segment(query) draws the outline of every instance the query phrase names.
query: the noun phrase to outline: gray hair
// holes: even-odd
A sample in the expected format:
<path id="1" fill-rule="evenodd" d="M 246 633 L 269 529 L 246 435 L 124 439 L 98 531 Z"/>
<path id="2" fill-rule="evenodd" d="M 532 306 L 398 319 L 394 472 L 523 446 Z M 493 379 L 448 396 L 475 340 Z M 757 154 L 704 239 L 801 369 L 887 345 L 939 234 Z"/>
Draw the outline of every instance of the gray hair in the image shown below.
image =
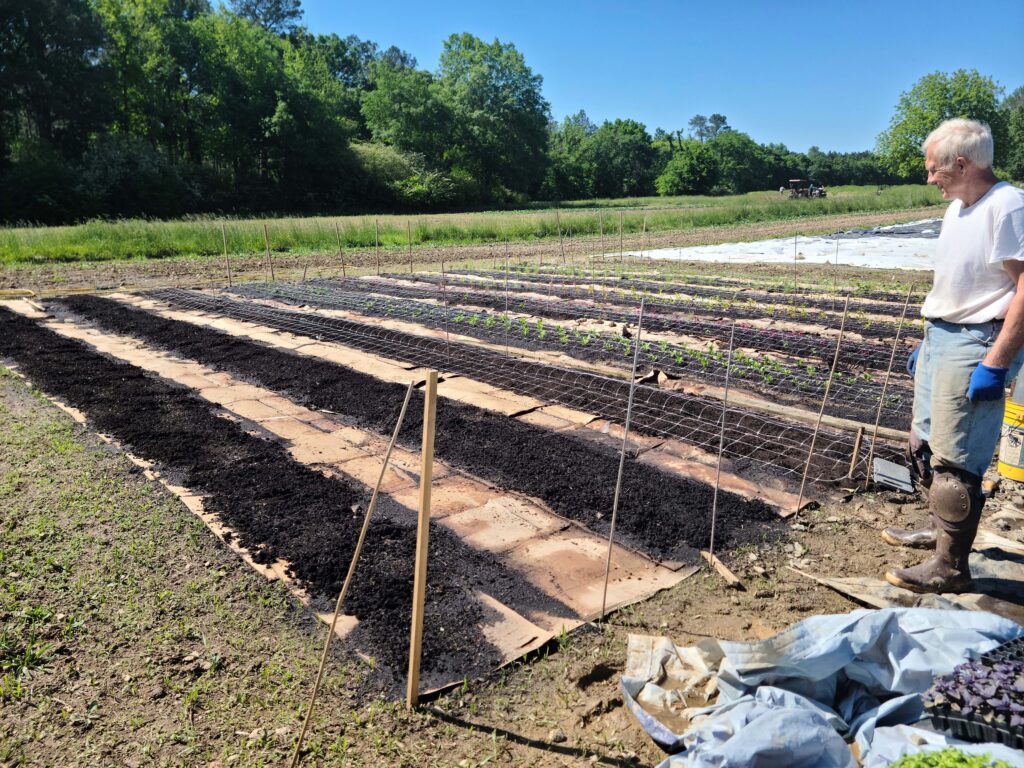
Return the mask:
<path id="1" fill-rule="evenodd" d="M 923 152 L 932 147 L 934 158 L 941 168 L 946 169 L 953 165 L 957 157 L 963 157 L 973 164 L 982 168 L 992 168 L 994 150 L 991 130 L 987 124 L 976 120 L 956 118 L 945 121 L 930 133 L 921 146 Z"/>

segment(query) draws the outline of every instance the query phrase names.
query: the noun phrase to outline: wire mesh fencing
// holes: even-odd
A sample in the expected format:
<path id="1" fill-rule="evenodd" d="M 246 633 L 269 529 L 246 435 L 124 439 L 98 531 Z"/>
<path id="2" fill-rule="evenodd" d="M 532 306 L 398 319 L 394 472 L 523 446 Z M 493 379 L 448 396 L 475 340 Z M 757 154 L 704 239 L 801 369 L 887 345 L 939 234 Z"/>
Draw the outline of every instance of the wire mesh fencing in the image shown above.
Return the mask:
<path id="1" fill-rule="evenodd" d="M 435 368 L 472 379 L 549 404 L 556 404 L 621 425 L 625 420 L 630 382 L 591 373 L 508 357 L 497 351 L 394 330 L 375 325 L 179 289 L 162 289 L 145 294 L 168 305 L 223 316 L 314 339 L 333 342 L 418 367 Z M 799 480 L 808 460 L 812 429 L 808 426 L 731 405 L 724 407 L 720 400 L 639 384 L 635 390 L 632 419 L 635 431 L 645 436 L 680 441 L 701 449 L 712 462 L 722 440 L 722 456 L 733 470 L 747 476 L 782 479 L 791 485 Z M 850 464 L 864 462 L 864 447 L 855 453 L 853 436 L 822 428 L 807 476 L 811 482 L 837 482 L 846 477 Z M 876 455 L 898 459 L 899 449 L 888 445 L 876 446 Z"/>
<path id="2" fill-rule="evenodd" d="M 307 283 L 250 283 L 232 290 L 238 295 L 354 312 L 364 315 L 397 319 L 435 328 L 454 329 L 457 333 L 496 344 L 509 344 L 520 350 L 548 350 L 628 371 L 637 343 L 616 330 L 560 324 L 539 316 L 514 315 L 499 308 L 492 312 L 449 302 L 462 297 L 460 292 L 440 291 L 442 303 L 352 290 L 366 281 L 316 281 Z M 735 352 L 730 363 L 721 350 L 708 350 L 661 340 L 641 341 L 640 361 L 645 371 L 656 369 L 670 377 L 687 380 L 696 385 L 723 384 L 730 369 L 735 387 L 797 406 L 813 401 L 816 407 L 824 393 L 828 370 L 820 365 L 782 361 L 777 358 Z M 867 379 L 864 373 L 838 373 L 827 403 L 831 415 L 874 423 L 879 402 L 884 398 L 883 426 L 905 429 L 910 421 L 912 393 L 906 385 L 895 384 L 883 393 L 882 383 Z M 653 320 L 648 312 L 644 325 L 647 330 Z"/>

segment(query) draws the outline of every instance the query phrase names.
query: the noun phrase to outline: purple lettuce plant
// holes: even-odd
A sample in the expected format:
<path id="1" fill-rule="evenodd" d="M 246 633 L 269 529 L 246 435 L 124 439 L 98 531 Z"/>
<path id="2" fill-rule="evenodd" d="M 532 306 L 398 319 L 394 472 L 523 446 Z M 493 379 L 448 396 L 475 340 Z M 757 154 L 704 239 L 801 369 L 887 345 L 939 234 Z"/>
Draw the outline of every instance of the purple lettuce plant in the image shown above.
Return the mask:
<path id="1" fill-rule="evenodd" d="M 1011 661 L 988 664 L 978 661 L 970 661 L 956 667 L 951 674 L 936 679 L 931 687 L 923 696 L 925 706 L 930 709 L 948 708 L 952 714 L 965 718 L 973 718 L 1015 729 L 1024 728 L 1024 661 Z"/>

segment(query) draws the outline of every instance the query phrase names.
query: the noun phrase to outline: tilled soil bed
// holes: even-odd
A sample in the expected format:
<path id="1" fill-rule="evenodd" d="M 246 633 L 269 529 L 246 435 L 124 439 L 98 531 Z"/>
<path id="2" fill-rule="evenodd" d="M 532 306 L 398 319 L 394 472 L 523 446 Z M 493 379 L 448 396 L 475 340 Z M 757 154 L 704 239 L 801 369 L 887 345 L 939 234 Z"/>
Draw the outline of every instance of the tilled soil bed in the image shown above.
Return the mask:
<path id="1" fill-rule="evenodd" d="M 518 394 L 583 411 L 619 424 L 625 421 L 630 383 L 542 364 L 508 358 L 490 350 L 415 335 L 363 323 L 214 297 L 195 292 L 167 289 L 150 293 L 152 297 L 175 306 L 213 313 L 317 339 L 327 339 L 413 365 L 447 370 L 476 380 L 493 381 Z M 771 483 L 785 477 L 797 486 L 807 461 L 813 428 L 729 406 L 722 454 L 738 472 Z M 638 385 L 632 418 L 633 429 L 644 435 L 676 439 L 717 454 L 722 408 L 720 400 Z M 846 476 L 854 443 L 853 436 L 823 429 L 819 430 L 807 477 L 812 481 L 843 482 Z M 875 455 L 898 461 L 900 451 L 879 444 Z"/>
<path id="2" fill-rule="evenodd" d="M 441 398 L 438 403 L 435 453 L 439 459 L 494 484 L 544 501 L 554 512 L 603 534 L 608 528 L 619 457 L 613 450 L 482 409 Z M 275 348 L 189 323 L 165 319 L 108 299 L 80 295 L 50 305 L 54 310 L 62 306 L 110 331 L 140 338 L 150 344 L 225 371 L 286 395 L 299 404 L 330 411 L 360 427 L 386 434 L 393 428 L 406 388 L 329 362 Z M 624 473 L 617 530 L 624 541 L 658 559 L 695 563 L 698 549 L 708 547 L 713 489 L 704 484 L 667 473 L 629 458 Z M 763 503 L 720 492 L 716 528 L 716 549 L 726 549 L 776 536 L 783 526 L 774 509 Z M 422 429 L 422 393 L 416 392 L 399 439 L 405 446 L 418 446 Z"/>
<path id="3" fill-rule="evenodd" d="M 173 480 L 204 495 L 204 507 L 219 516 L 258 563 L 287 560 L 292 574 L 325 609 L 336 594 L 356 542 L 369 489 L 345 479 L 330 478 L 291 459 L 282 445 L 249 434 L 239 424 L 219 416 L 211 405 L 183 388 L 144 374 L 140 369 L 104 356 L 5 309 L 0 309 L 0 358 L 8 358 L 43 391 L 85 412 L 93 428 L 116 438 L 139 456 L 155 463 Z M 485 611 L 468 595 L 479 588 L 527 615 L 534 609 L 571 618 L 572 612 L 484 554 L 470 548 L 445 529 L 432 524 L 423 665 L 424 682 L 472 676 L 492 668 L 503 658 L 478 628 Z M 407 629 L 410 621 L 415 524 L 410 515 L 394 505 L 373 520 L 363 556 L 344 609 L 360 621 L 351 638 L 355 647 L 373 656 L 393 685 L 399 686 L 408 662 Z"/>

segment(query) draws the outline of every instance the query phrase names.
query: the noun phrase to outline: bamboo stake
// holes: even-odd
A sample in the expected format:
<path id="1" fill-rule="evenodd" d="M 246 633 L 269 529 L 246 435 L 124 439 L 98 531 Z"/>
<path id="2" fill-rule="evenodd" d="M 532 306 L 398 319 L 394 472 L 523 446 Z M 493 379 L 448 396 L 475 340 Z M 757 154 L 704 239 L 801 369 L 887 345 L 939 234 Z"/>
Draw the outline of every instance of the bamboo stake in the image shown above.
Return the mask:
<path id="1" fill-rule="evenodd" d="M 424 405 L 422 460 L 414 578 L 407 699 L 407 707 L 412 709 L 418 702 L 427 567 L 433 457 L 436 422 L 436 408 L 438 375 L 437 371 L 430 371 L 427 378 Z"/>
<path id="2" fill-rule="evenodd" d="M 845 300 L 844 312 L 841 323 L 835 354 L 819 412 L 812 435 L 811 443 L 801 482 L 797 505 L 794 512 L 798 513 L 802 504 L 805 487 L 811 461 L 813 456 L 816 439 L 819 430 L 837 365 L 849 307 L 849 294 Z"/>
<path id="3" fill-rule="evenodd" d="M 378 278 L 380 275 L 380 251 L 379 228 L 379 221 L 375 219 L 375 245 L 376 267 L 376 271 Z"/>
<path id="4" fill-rule="evenodd" d="M 636 386 L 636 374 L 640 347 L 645 298 L 642 298 L 639 311 L 629 394 L 627 404 L 627 410 L 615 490 L 613 500 L 613 507 L 611 520 L 602 599 L 601 617 L 602 621 L 606 614 L 606 602 L 618 509 L 630 423 Z"/>
<path id="5" fill-rule="evenodd" d="M 833 275 L 832 309 L 833 313 L 835 310 L 835 303 L 837 296 L 837 277 L 839 264 L 838 260 L 839 256 L 839 250 L 840 244 L 838 238 L 836 241 L 835 264 Z"/>
<path id="6" fill-rule="evenodd" d="M 340 235 L 340 228 L 337 221 L 335 223 L 336 234 L 338 245 L 338 252 L 341 263 L 343 279 L 347 277 L 347 273 L 343 247 Z"/>
<path id="7" fill-rule="evenodd" d="M 509 294 L 509 288 L 508 284 L 509 276 L 509 263 L 508 240 L 506 235 L 505 244 L 505 279 L 504 283 L 505 303 L 504 321 L 503 324 L 504 329 L 505 351 L 506 357 L 509 357 L 508 328 Z"/>
<path id="8" fill-rule="evenodd" d="M 600 214 L 600 235 L 601 247 L 602 261 L 605 257 L 605 240 L 604 225 L 604 221 L 603 210 Z"/>
<path id="9" fill-rule="evenodd" d="M 864 434 L 864 426 L 858 426 L 856 433 L 853 449 L 851 455 L 851 459 L 847 479 L 852 479 L 858 462 L 860 450 Z"/>
<path id="10" fill-rule="evenodd" d="M 623 250 L 624 252 L 623 243 L 623 214 L 621 210 L 619 213 L 619 225 L 620 255 L 620 264 L 623 260 Z"/>
<path id="11" fill-rule="evenodd" d="M 886 392 L 899 343 L 900 336 L 913 291 L 915 286 L 912 284 L 909 289 L 898 325 L 881 393 L 870 443 L 866 469 L 864 488 L 866 489 L 870 483 L 872 463 L 880 422 L 881 415 L 885 400 Z"/>
<path id="12" fill-rule="evenodd" d="M 643 218 L 643 225 L 642 232 L 641 247 L 640 258 L 642 259 L 644 256 L 644 249 L 646 244 L 647 234 L 647 215 L 645 214 Z"/>
<path id="13" fill-rule="evenodd" d="M 276 282 L 276 277 L 274 270 L 270 248 L 268 229 L 266 222 L 263 225 L 263 231 L 265 239 L 266 257 L 265 278 L 267 273 L 267 269 L 269 269 L 270 280 Z"/>
<path id="14" fill-rule="evenodd" d="M 411 381 L 408 386 L 404 401 L 383 461 L 379 475 L 367 509 L 357 543 L 331 619 L 311 697 L 291 762 L 291 768 L 295 768 L 299 763 L 302 744 L 306 735 L 321 683 L 330 645 L 335 634 L 336 625 L 344 599 L 352 581 L 358 560 L 365 542 L 371 518 L 375 508 L 381 486 L 411 398 L 415 382 Z"/>
<path id="15" fill-rule="evenodd" d="M 562 232 L 560 224 L 560 217 L 558 208 L 556 208 L 556 225 L 558 232 L 560 251 L 561 261 L 564 266 L 566 260 L 565 257 L 564 245 L 563 241 Z"/>
<path id="16" fill-rule="evenodd" d="M 230 261 L 228 250 L 226 234 L 226 228 L 224 222 L 221 222 L 221 228 L 223 245 L 225 262 L 227 274 L 228 288 L 232 287 L 232 277 Z"/>
<path id="17" fill-rule="evenodd" d="M 303 261 L 303 269 L 302 278 L 301 282 L 305 283 L 307 278 L 308 262 L 308 258 Z"/>
<path id="18" fill-rule="evenodd" d="M 407 221 L 407 241 L 408 245 L 409 265 L 409 269 L 410 275 L 413 271 L 413 255 L 412 250 L 411 227 L 411 222 Z"/>
<path id="19" fill-rule="evenodd" d="M 734 344 L 735 321 L 734 319 L 731 328 L 724 388 L 718 459 L 713 497 L 709 551 L 710 557 L 714 558 L 714 546 L 717 509 L 717 502 L 720 484 L 723 450 L 724 452 L 724 437 L 730 378 L 731 362 Z"/>
<path id="20" fill-rule="evenodd" d="M 445 270 L 444 259 L 442 256 L 441 263 L 441 287 L 444 309 L 444 324 L 445 336 L 446 358 L 450 366 L 450 349 L 449 326 L 449 308 L 446 290 L 446 275 Z"/>

